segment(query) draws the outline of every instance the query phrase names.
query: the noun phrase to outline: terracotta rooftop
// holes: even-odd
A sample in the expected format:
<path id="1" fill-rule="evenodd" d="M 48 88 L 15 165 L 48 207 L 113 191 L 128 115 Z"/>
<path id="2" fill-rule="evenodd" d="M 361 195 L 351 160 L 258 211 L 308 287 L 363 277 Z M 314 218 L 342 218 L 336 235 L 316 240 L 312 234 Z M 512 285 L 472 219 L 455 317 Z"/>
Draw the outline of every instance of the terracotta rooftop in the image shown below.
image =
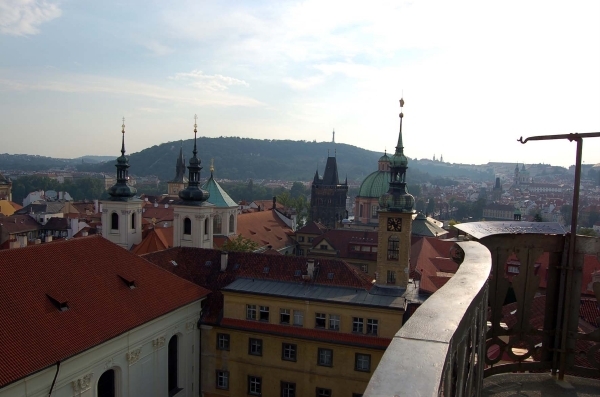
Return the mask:
<path id="1" fill-rule="evenodd" d="M 311 221 L 303 227 L 297 230 L 296 233 L 315 234 L 319 235 L 324 233 L 324 232 L 328 230 L 326 226 L 322 224 L 317 222 Z"/>
<path id="2" fill-rule="evenodd" d="M 320 267 L 315 279 L 308 281 L 303 281 L 299 274 L 306 274 L 307 265 L 306 258 L 282 255 L 268 255 L 252 253 L 232 252 L 228 254 L 228 264 L 225 272 L 221 272 L 221 251 L 195 248 L 185 248 L 179 247 L 145 255 L 142 257 L 168 270 L 177 275 L 213 291 L 206 301 L 203 312 L 203 320 L 208 323 L 217 323 L 222 319 L 223 297 L 220 290 L 233 282 L 239 277 L 295 282 L 312 283 L 322 285 L 332 285 L 367 289 L 371 289 L 371 280 L 364 274 L 345 262 L 337 260 L 321 259 L 315 260 L 315 266 Z M 333 279 L 328 278 L 328 273 L 335 273 Z M 266 267 L 270 268 L 267 274 L 263 271 Z"/>
<path id="3" fill-rule="evenodd" d="M 66 359 L 185 305 L 205 297 L 210 291 L 171 274 L 99 236 L 93 236 L 9 250 L 0 254 L 0 316 L 0 355 L 4 358 L 0 363 L 0 388 L 21 378 Z M 136 287 L 131 289 L 122 278 L 132 281 Z"/>
<path id="4" fill-rule="evenodd" d="M 132 252 L 137 255 L 143 255 L 149 253 L 167 249 L 173 246 L 173 227 L 168 227 L 166 228 L 152 228 L 144 231 L 142 241 L 137 245 L 132 248 Z"/>
<path id="5" fill-rule="evenodd" d="M 271 210 L 240 214 L 237 218 L 237 233 L 257 243 L 261 247 L 270 245 L 273 249 L 278 250 L 288 246 L 295 246 L 295 241 L 290 237 L 294 232 Z M 289 254 L 293 254 L 290 250 Z"/>

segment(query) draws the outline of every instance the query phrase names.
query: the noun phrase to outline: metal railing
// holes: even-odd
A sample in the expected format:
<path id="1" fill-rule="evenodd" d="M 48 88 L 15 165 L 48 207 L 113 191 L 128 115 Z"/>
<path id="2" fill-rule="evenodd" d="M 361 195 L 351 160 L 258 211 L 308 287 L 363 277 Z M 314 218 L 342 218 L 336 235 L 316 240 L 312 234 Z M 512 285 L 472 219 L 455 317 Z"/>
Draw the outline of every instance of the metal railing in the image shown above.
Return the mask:
<path id="1" fill-rule="evenodd" d="M 462 262 L 457 272 L 444 286 L 425 301 L 394 337 L 372 377 L 364 394 L 369 397 L 390 396 L 406 396 L 471 395 L 482 388 L 485 341 L 487 310 L 488 282 L 491 266 L 490 252 L 482 245 L 476 242 L 458 242 L 457 246 Z"/>
<path id="2" fill-rule="evenodd" d="M 479 395 L 484 377 L 513 372 L 542 372 L 551 373 L 560 379 L 566 374 L 589 377 L 600 377 L 600 329 L 580 322 L 580 305 L 582 301 L 582 279 L 585 257 L 590 254 L 600 259 L 600 238 L 577 236 L 572 263 L 569 259 L 570 235 L 538 232 L 513 234 L 499 233 L 479 236 L 479 242 L 457 242 L 463 260 L 456 274 L 421 306 L 399 331 L 386 351 L 365 392 L 364 396 L 470 396 Z M 488 221 L 475 226 L 484 231 L 496 227 Z M 592 284 L 596 299 L 600 301 L 600 281 Z M 505 225 L 513 230 L 515 225 Z"/>

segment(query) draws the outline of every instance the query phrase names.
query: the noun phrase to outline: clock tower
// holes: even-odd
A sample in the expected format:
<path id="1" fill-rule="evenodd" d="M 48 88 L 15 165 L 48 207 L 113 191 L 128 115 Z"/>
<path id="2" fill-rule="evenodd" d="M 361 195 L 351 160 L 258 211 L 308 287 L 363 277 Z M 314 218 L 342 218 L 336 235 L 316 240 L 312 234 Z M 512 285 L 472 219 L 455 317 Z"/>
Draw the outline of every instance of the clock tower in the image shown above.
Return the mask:
<path id="1" fill-rule="evenodd" d="M 390 159 L 390 177 L 389 190 L 379 198 L 379 223 L 377 261 L 376 284 L 384 286 L 406 288 L 408 281 L 411 239 L 412 219 L 414 212 L 414 197 L 408 193 L 406 185 L 406 171 L 408 167 L 408 161 L 403 151 L 402 128 L 404 99 L 400 99 L 400 105 L 401 111 L 399 115 L 400 119 L 399 135 L 395 153 Z"/>

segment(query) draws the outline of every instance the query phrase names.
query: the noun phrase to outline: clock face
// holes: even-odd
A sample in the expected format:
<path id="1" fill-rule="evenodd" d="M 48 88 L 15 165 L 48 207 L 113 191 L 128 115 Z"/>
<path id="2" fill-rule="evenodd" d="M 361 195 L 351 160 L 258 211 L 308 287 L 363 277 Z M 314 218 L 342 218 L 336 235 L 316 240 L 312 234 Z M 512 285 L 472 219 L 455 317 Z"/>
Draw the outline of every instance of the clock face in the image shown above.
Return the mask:
<path id="1" fill-rule="evenodd" d="M 398 232 L 402 230 L 402 219 L 400 218 L 388 218 L 387 223 L 387 230 L 390 231 L 396 231 Z"/>

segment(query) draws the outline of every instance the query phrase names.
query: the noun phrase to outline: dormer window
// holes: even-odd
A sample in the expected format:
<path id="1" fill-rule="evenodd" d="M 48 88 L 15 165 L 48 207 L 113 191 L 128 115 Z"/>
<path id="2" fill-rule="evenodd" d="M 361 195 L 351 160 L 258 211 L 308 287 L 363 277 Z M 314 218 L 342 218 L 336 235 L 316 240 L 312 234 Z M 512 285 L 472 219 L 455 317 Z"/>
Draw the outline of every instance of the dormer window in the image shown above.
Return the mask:
<path id="1" fill-rule="evenodd" d="M 50 295 L 51 294 L 46 294 L 47 297 L 50 301 L 55 307 L 57 309 L 62 312 L 69 310 L 69 308 L 67 300 L 55 294 L 54 296 Z"/>

